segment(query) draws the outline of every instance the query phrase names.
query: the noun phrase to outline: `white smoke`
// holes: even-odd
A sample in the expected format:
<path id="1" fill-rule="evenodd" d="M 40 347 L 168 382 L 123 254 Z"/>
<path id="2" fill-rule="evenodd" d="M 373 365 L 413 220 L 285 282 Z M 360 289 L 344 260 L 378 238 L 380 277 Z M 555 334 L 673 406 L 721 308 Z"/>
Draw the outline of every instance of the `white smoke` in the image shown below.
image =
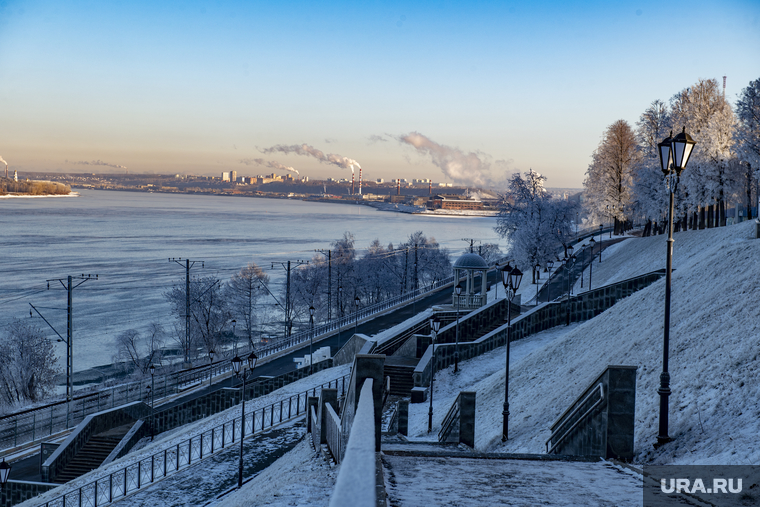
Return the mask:
<path id="1" fill-rule="evenodd" d="M 4 163 L 7 168 L 8 164 L 2 157 L 1 155 L 0 157 L 0 162 Z"/>
<path id="2" fill-rule="evenodd" d="M 286 166 L 275 161 L 266 161 L 260 158 L 254 159 L 248 158 L 239 160 L 239 164 L 240 163 L 247 165 L 259 165 L 269 167 L 273 169 L 282 170 L 295 173 L 295 174 L 300 175 L 299 171 L 292 167 Z"/>
<path id="3" fill-rule="evenodd" d="M 352 159 L 335 154 L 325 154 L 321 151 L 307 144 L 300 145 L 277 145 L 259 151 L 263 153 L 269 153 L 278 152 L 286 154 L 294 153 L 300 155 L 313 157 L 323 163 L 335 165 L 342 168 L 351 168 L 353 173 L 353 166 L 361 168 L 359 163 Z"/>
<path id="4" fill-rule="evenodd" d="M 413 132 L 396 138 L 401 142 L 413 146 L 418 152 L 430 155 L 434 164 L 440 168 L 447 177 L 457 183 L 478 186 L 488 186 L 492 184 L 490 173 L 490 163 L 487 156 L 477 154 L 473 152 L 465 153 L 460 149 L 438 144 L 427 137 L 417 132 Z"/>
<path id="5" fill-rule="evenodd" d="M 80 165 L 84 165 L 103 166 L 110 167 L 118 169 L 127 169 L 127 167 L 121 165 L 108 163 L 100 160 L 90 161 L 82 161 L 70 162 L 67 160 L 64 162 L 68 163 Z"/>

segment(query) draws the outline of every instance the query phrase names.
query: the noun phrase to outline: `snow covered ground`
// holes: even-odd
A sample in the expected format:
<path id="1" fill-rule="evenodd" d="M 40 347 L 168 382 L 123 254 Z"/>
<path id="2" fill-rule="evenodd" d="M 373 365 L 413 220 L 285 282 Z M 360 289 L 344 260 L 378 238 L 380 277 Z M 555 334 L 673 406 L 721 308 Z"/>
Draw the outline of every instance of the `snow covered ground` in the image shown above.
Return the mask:
<path id="1" fill-rule="evenodd" d="M 483 451 L 544 453 L 550 425 L 608 364 L 638 365 L 637 380 L 635 451 L 637 462 L 655 464 L 759 464 L 760 452 L 756 437 L 760 432 L 760 356 L 757 343 L 760 336 L 760 240 L 752 239 L 754 221 L 728 227 L 675 234 L 670 357 L 671 388 L 670 409 L 670 436 L 676 440 L 656 451 L 652 447 L 657 435 L 659 398 L 657 392 L 662 364 L 664 278 L 624 300 L 591 321 L 564 328 L 556 328 L 513 344 L 510 381 L 510 440 L 502 445 L 500 439 L 504 381 L 503 370 L 504 348 L 460 365 L 462 372 L 455 377 L 447 369 L 436 376 L 435 420 L 438 425 L 453 401 L 454 394 L 461 390 L 477 390 L 476 446 Z M 598 261 L 594 264 L 594 287 L 665 267 L 665 236 L 630 239 L 605 251 L 600 269 Z M 426 438 L 427 404 L 410 407 L 410 435 Z"/>
<path id="2" fill-rule="evenodd" d="M 292 450 L 246 484 L 239 490 L 210 505 L 221 507 L 248 507 L 261 505 L 276 506 L 305 506 L 314 507 L 327 506 L 337 478 L 339 468 L 331 465 L 322 457 L 316 455 L 308 439 L 304 439 Z"/>

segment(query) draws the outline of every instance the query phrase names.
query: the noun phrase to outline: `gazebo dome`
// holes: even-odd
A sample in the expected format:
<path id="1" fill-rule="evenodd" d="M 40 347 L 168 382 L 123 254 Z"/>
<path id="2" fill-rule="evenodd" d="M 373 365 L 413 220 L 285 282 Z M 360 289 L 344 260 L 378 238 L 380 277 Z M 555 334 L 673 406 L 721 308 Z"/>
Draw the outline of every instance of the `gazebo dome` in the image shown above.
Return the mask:
<path id="1" fill-rule="evenodd" d="M 459 257 L 455 262 L 453 266 L 454 269 L 479 270 L 488 270 L 488 265 L 480 255 L 473 253 L 466 253 Z"/>

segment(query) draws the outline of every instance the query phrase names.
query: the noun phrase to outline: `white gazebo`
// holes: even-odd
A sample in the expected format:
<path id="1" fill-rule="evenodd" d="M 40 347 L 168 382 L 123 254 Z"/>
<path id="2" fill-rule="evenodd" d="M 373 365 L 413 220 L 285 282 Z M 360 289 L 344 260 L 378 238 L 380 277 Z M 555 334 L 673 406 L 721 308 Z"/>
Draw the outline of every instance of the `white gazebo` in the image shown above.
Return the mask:
<path id="1" fill-rule="evenodd" d="M 457 308 L 457 301 L 460 309 L 475 309 L 487 304 L 487 274 L 488 266 L 482 257 L 474 253 L 466 253 L 459 257 L 453 266 L 454 270 L 455 286 L 453 294 L 453 306 Z M 456 291 L 456 283 L 458 283 L 462 276 L 466 276 L 466 283 L 462 289 L 461 295 L 457 296 Z M 477 273 L 482 273 L 481 280 L 480 294 L 476 294 L 475 279 Z"/>

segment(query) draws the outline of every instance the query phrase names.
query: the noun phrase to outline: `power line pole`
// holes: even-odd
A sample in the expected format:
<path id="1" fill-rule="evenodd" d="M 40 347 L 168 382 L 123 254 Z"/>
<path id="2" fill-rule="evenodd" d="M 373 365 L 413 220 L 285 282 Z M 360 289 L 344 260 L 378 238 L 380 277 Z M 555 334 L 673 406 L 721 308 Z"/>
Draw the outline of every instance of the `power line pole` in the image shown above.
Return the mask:
<path id="1" fill-rule="evenodd" d="M 291 335 L 292 325 L 292 320 L 291 316 L 292 312 L 292 306 L 290 294 L 290 285 L 291 261 L 287 261 L 286 263 L 282 262 L 273 262 L 271 267 L 274 268 L 276 263 L 280 265 L 286 270 L 286 290 L 285 313 L 285 335 L 283 336 L 287 337 Z M 295 262 L 295 267 L 309 263 L 307 262 L 309 261 L 297 260 L 291 262 Z"/>
<path id="2" fill-rule="evenodd" d="M 418 281 L 418 260 L 417 251 L 418 247 L 417 243 L 415 243 L 414 248 L 414 275 L 413 290 L 417 290 L 419 286 Z"/>
<path id="3" fill-rule="evenodd" d="M 186 282 L 185 286 L 186 292 L 185 327 L 184 358 L 183 368 L 190 368 L 191 366 L 189 355 L 190 343 L 190 270 L 194 265 L 195 263 L 200 262 L 202 268 L 205 268 L 205 261 L 191 261 L 188 259 L 184 259 L 184 264 L 186 276 Z M 181 266 L 183 266 L 182 258 L 168 258 L 169 262 L 173 262 Z"/>
<path id="4" fill-rule="evenodd" d="M 331 274 L 331 250 L 326 250 L 328 258 L 328 293 L 327 291 L 328 296 L 327 301 L 328 299 L 327 318 L 328 322 L 332 321 L 331 320 L 331 293 L 332 295 L 331 286 L 332 277 Z M 325 250 L 320 249 L 316 249 L 315 252 L 318 252 L 324 254 Z"/>
<path id="5" fill-rule="evenodd" d="M 46 280 L 49 291 L 51 281 L 59 281 L 63 287 L 67 290 L 67 325 L 66 340 L 61 335 L 33 305 L 29 304 L 34 310 L 59 337 L 59 341 L 65 342 L 67 347 L 66 373 L 67 377 L 66 395 L 67 397 L 67 427 L 69 418 L 69 406 L 73 396 L 73 290 L 89 280 L 97 280 L 99 275 L 82 275 L 78 277 L 67 276 L 65 284 L 63 279 L 52 279 Z M 75 285 L 73 285 L 74 278 L 81 281 Z"/>

